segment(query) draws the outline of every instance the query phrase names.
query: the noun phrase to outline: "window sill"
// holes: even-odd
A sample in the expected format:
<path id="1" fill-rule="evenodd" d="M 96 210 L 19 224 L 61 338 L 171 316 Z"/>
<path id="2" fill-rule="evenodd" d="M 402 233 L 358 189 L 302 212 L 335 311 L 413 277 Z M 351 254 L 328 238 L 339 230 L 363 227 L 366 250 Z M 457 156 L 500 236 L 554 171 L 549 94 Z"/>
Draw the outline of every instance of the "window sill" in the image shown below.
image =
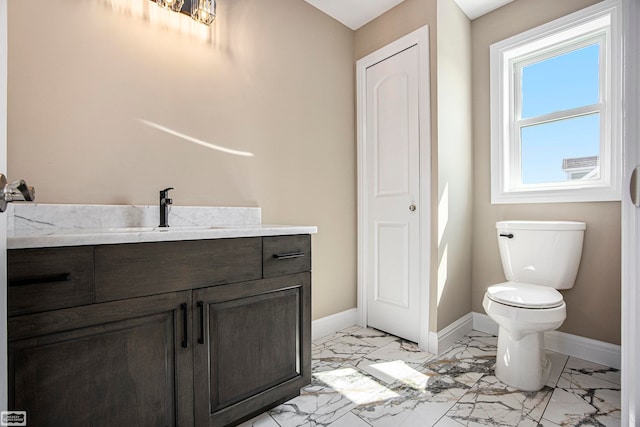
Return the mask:
<path id="1" fill-rule="evenodd" d="M 493 189 L 491 196 L 491 204 L 518 204 L 541 203 L 562 203 L 585 202 L 596 202 L 621 201 L 621 191 L 610 188 L 568 188 L 566 189 L 550 189 L 540 190 L 499 192 Z"/>

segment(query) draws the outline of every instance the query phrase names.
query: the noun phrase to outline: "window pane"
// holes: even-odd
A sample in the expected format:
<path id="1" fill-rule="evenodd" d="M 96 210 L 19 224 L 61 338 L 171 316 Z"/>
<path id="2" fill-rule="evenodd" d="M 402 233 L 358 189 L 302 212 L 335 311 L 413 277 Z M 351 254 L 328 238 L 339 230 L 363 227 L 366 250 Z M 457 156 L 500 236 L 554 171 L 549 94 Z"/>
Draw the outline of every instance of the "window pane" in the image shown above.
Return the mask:
<path id="1" fill-rule="evenodd" d="M 599 103 L 599 44 L 594 44 L 529 65 L 522 68 L 522 93 L 521 118 L 527 118 L 578 107 Z"/>
<path id="2" fill-rule="evenodd" d="M 600 133 L 600 113 L 588 115 L 525 127 L 521 129 L 522 177 L 522 184 L 534 184 L 560 182 L 572 180 L 582 180 L 599 179 Z"/>

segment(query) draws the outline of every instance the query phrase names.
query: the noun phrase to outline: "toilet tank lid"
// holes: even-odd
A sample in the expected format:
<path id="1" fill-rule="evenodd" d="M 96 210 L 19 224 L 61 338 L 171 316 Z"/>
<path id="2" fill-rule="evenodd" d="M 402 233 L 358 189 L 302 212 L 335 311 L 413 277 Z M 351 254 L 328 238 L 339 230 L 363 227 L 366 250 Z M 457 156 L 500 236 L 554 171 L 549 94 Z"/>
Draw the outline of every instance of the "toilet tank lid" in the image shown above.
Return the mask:
<path id="1" fill-rule="evenodd" d="M 510 220 L 508 221 L 500 221 L 496 223 L 496 228 L 503 230 L 586 230 L 586 223 L 573 221 L 532 221 Z"/>

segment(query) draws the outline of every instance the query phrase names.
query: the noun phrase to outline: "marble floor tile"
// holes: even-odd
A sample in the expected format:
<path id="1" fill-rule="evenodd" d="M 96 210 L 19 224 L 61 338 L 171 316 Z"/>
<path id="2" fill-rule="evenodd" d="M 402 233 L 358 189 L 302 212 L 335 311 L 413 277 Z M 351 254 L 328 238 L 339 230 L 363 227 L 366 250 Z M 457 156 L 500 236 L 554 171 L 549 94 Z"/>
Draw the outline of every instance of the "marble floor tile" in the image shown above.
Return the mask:
<path id="1" fill-rule="evenodd" d="M 370 425 L 352 413 L 350 412 L 340 418 L 328 426 L 331 427 L 370 427 Z"/>
<path id="2" fill-rule="evenodd" d="M 573 357 L 570 357 L 566 364 L 565 369 L 558 382 L 557 386 L 561 388 L 582 388 L 586 389 L 593 388 L 615 388 L 620 389 L 621 379 L 620 371 L 616 369 L 597 364 Z"/>
<path id="3" fill-rule="evenodd" d="M 484 376 L 465 394 L 446 415 L 466 426 L 480 426 L 484 425 L 533 427 L 537 427 L 539 421 L 542 417 L 546 406 L 554 389 L 546 387 L 537 392 L 523 392 L 505 385 L 493 376 Z"/>
<path id="4" fill-rule="evenodd" d="M 442 387 L 435 391 L 425 391 L 417 395 L 411 390 L 393 389 L 402 396 L 379 405 L 365 405 L 356 407 L 352 412 L 372 426 L 377 427 L 409 427 L 432 426 L 452 407 L 459 398 L 463 396 L 467 389 L 456 383 L 456 387 L 447 388 Z"/>
<path id="5" fill-rule="evenodd" d="M 544 419 L 561 426 L 585 426 L 589 425 L 600 426 L 620 426 L 621 422 L 620 399 L 620 390 L 602 389 L 569 389 L 555 388 L 551 400 L 544 414 Z"/>
<path id="6" fill-rule="evenodd" d="M 373 363 L 369 360 L 365 360 L 360 362 L 357 366 L 360 370 L 367 372 L 368 374 L 389 385 L 399 382 L 407 384 L 420 384 L 428 381 L 429 377 L 435 373 L 428 374 L 417 369 L 406 362 L 401 360 L 389 361 L 382 361 Z"/>
<path id="7" fill-rule="evenodd" d="M 301 395 L 242 425 L 242 427 L 368 427 L 456 427 L 465 426 L 562 427 L 583 425 L 620 426 L 620 371 L 557 353 L 546 352 L 552 365 L 548 385 L 538 392 L 522 392 L 502 384 L 494 375 L 497 337 L 473 330 L 438 357 L 423 352 L 414 344 L 374 329 L 354 326 L 312 343 L 312 384 L 302 390 Z"/>
<path id="8" fill-rule="evenodd" d="M 392 342 L 365 355 L 364 356 L 359 363 L 359 365 L 370 363 L 371 364 L 383 362 L 402 361 L 411 366 L 416 367 L 421 365 L 435 356 L 432 354 L 422 351 L 416 344 L 402 340 L 397 340 Z"/>
<path id="9" fill-rule="evenodd" d="M 439 357 L 424 364 L 426 368 L 439 374 L 457 377 L 466 374 L 474 374 L 478 375 L 478 378 L 484 375 L 493 375 L 495 367 L 495 356 L 487 356 L 469 359 L 452 359 L 445 357 Z"/>
<path id="10" fill-rule="evenodd" d="M 321 384 L 336 391 L 357 405 L 376 404 L 398 397 L 398 394 L 393 391 L 388 387 L 360 370 L 353 367 L 349 367 L 330 371 L 319 372 L 312 374 L 316 383 Z"/>
<path id="11" fill-rule="evenodd" d="M 548 380 L 546 385 L 550 387 L 555 387 L 563 372 L 569 356 L 558 353 L 550 351 L 546 351 L 546 355 L 548 359 L 551 364 L 551 369 Z"/>
<path id="12" fill-rule="evenodd" d="M 307 426 L 311 427 L 320 426 L 328 426 L 333 422 L 337 420 L 357 406 L 356 404 L 340 393 L 326 386 L 316 385 L 306 386 L 301 392 L 301 395 L 284 403 L 269 411 L 269 415 L 275 420 L 280 427 L 290 427 Z"/>
<path id="13" fill-rule="evenodd" d="M 312 369 L 315 371 L 335 369 L 348 365 L 354 365 L 366 355 L 376 351 L 378 347 L 350 335 L 340 335 L 335 338 L 314 346 L 312 349 Z"/>
<path id="14" fill-rule="evenodd" d="M 396 341 L 401 341 L 401 339 L 392 335 L 386 333 L 372 328 L 362 328 L 358 330 L 351 333 L 351 337 L 352 336 L 361 340 L 367 343 L 375 346 L 379 348 Z"/>
<path id="15" fill-rule="evenodd" d="M 564 427 L 555 423 L 544 418 L 539 422 L 539 423 L 538 427 Z"/>
<path id="16" fill-rule="evenodd" d="M 329 341 L 330 341 L 336 338 L 337 337 L 333 334 L 329 335 L 327 335 L 316 339 L 312 341 L 312 348 L 314 348 L 322 345 Z"/>
<path id="17" fill-rule="evenodd" d="M 375 427 L 416 427 L 433 426 L 447 411 L 451 407 L 451 403 L 447 401 L 418 401 L 408 400 L 397 403 L 385 408 L 376 406 L 365 408 L 359 408 L 356 412 L 360 418 L 364 419 L 368 425 Z"/>
<path id="18" fill-rule="evenodd" d="M 468 382 L 475 382 L 477 378 L 471 381 L 465 377 L 463 382 L 448 376 L 440 375 L 428 370 L 422 366 L 417 369 L 406 370 L 404 376 L 398 375 L 396 381 L 389 387 L 399 396 L 376 405 L 361 405 L 351 411 L 374 427 L 389 427 L 430 426 L 435 424 L 469 389 Z"/>
<path id="19" fill-rule="evenodd" d="M 621 422 L 621 410 L 620 371 L 616 369 L 607 367 L 572 357 L 570 357 L 558 382 L 544 416 L 545 419 L 560 425 L 586 425 L 619 426 Z"/>
<path id="20" fill-rule="evenodd" d="M 443 416 L 434 426 L 435 427 L 461 427 L 464 425 L 460 423 L 447 416 Z"/>
<path id="21" fill-rule="evenodd" d="M 363 329 L 365 329 L 358 325 L 354 325 L 349 327 L 348 327 L 337 332 L 336 335 L 347 335 L 354 334 Z"/>
<path id="22" fill-rule="evenodd" d="M 486 342 L 487 344 L 491 344 L 497 347 L 497 336 L 496 336 L 483 332 L 473 330 L 467 334 L 465 338 L 472 338 L 477 340 Z"/>
<path id="23" fill-rule="evenodd" d="M 239 425 L 238 427 L 280 427 L 268 413 L 264 413 L 254 418 Z"/>
<path id="24" fill-rule="evenodd" d="M 466 336 L 456 342 L 453 346 L 438 357 L 440 359 L 464 359 L 487 358 L 491 358 L 495 359 L 497 351 L 497 337 L 483 336 Z"/>

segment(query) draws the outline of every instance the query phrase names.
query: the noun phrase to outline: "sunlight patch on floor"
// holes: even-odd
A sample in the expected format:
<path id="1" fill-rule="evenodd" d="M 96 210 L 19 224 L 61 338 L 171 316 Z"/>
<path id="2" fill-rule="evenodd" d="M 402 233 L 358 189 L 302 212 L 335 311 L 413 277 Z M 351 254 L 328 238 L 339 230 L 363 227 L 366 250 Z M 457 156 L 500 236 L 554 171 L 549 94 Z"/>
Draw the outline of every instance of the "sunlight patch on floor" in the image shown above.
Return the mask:
<path id="1" fill-rule="evenodd" d="M 346 368 L 336 370 L 314 373 L 313 376 L 358 405 L 364 405 L 382 401 L 399 397 L 399 395 L 383 385 L 353 368 Z"/>
<path id="2" fill-rule="evenodd" d="M 405 363 L 404 361 L 396 360 L 397 361 L 386 362 L 369 365 L 367 370 L 373 375 L 389 383 L 399 382 L 416 390 L 422 391 L 426 390 L 429 382 L 433 375 L 428 375 L 420 372 Z"/>

